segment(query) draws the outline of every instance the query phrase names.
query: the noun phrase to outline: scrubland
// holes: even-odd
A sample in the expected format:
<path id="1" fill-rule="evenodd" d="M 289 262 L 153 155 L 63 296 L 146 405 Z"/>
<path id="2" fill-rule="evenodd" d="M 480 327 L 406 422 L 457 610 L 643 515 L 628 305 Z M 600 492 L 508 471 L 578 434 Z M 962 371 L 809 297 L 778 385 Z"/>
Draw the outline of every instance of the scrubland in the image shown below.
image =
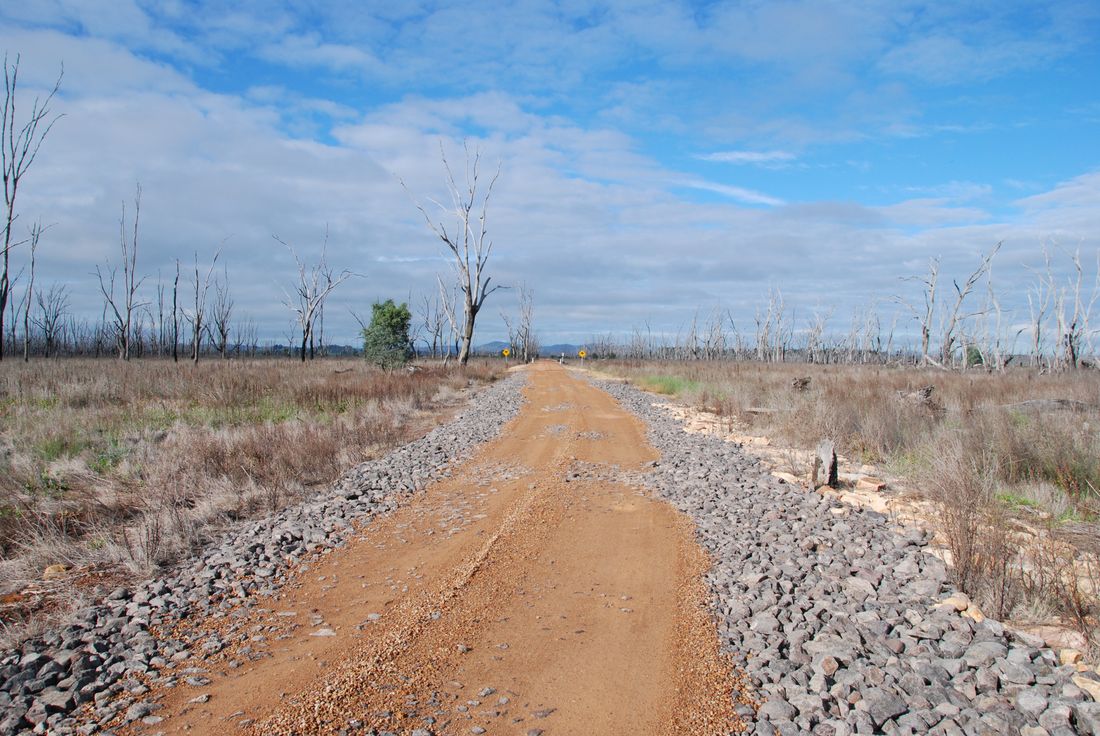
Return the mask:
<path id="1" fill-rule="evenodd" d="M 636 384 L 727 419 L 731 430 L 764 435 L 783 447 L 812 448 L 822 439 L 833 439 L 839 453 L 857 462 L 874 464 L 904 480 L 909 491 L 935 505 L 940 535 L 951 555 L 956 584 L 979 601 L 986 613 L 1023 624 L 1053 622 L 1071 626 L 1097 646 L 1100 562 L 1100 375 L 1090 369 L 1046 374 L 1024 369 L 996 372 L 839 365 L 773 364 L 713 361 L 601 361 L 598 369 L 628 378 Z M 811 379 L 802 391 L 794 385 L 797 378 Z M 926 401 L 918 390 L 934 387 Z M 791 468 L 792 472 L 808 476 L 808 468 Z"/>
<path id="2" fill-rule="evenodd" d="M 213 360 L 195 365 L 159 361 L 65 360 L 0 363 L 0 617 L 9 638 L 17 638 L 69 609 L 97 586 L 115 585 L 181 559 L 229 523 L 282 508 L 331 483 L 352 466 L 422 434 L 461 399 L 469 386 L 497 379 L 503 365 L 473 362 L 465 369 L 433 367 L 385 372 L 357 360 Z"/>

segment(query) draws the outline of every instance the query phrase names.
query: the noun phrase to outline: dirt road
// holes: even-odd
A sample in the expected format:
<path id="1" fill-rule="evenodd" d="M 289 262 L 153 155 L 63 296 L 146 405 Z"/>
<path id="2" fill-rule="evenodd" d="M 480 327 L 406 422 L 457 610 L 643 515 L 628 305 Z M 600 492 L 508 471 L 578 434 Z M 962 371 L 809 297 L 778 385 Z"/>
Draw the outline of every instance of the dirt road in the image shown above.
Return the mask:
<path id="1" fill-rule="evenodd" d="M 709 562 L 694 542 L 691 524 L 668 505 L 621 481 L 623 472 L 640 471 L 658 455 L 647 443 L 643 425 L 607 395 L 552 363 L 530 366 L 525 408 L 503 433 L 445 481 L 432 485 L 395 513 L 365 526 L 351 543 L 300 572 L 278 597 L 220 622 L 250 633 L 252 639 L 223 652 L 220 669 L 191 670 L 189 682 L 163 692 L 162 709 L 132 731 L 204 734 L 308 734 L 379 731 L 443 734 L 726 734 L 737 726 L 729 694 L 734 684 L 729 664 L 721 656 L 701 577 Z"/>

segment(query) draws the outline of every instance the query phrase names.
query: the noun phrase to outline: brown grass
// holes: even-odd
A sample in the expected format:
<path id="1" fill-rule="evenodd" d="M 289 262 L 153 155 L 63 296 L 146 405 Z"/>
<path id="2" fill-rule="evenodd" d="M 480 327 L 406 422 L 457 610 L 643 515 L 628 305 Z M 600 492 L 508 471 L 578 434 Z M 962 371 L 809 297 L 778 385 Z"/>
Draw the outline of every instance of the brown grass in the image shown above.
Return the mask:
<path id="1" fill-rule="evenodd" d="M 64 600 L 78 595 L 82 580 L 119 580 L 143 574 L 188 554 L 230 521 L 280 509 L 331 483 L 350 467 L 424 433 L 447 407 L 455 405 L 469 384 L 496 380 L 503 370 L 499 363 L 471 363 L 466 370 L 425 367 L 415 372 L 377 370 L 358 360 L 319 360 L 303 364 L 291 360 L 207 361 L 196 366 L 166 361 L 65 360 L 24 363 L 15 361 L 0 363 L 0 596 L 7 596 L 9 605 L 0 609 L 0 622 L 10 626 L 32 609 L 66 608 Z M 36 583 L 46 566 L 60 563 L 75 569 L 64 583 Z M 10 635 L 26 633 L 17 625 Z M 36 586 L 49 590 L 33 596 Z"/>
<path id="2" fill-rule="evenodd" d="M 887 367 L 723 362 L 642 362 L 608 361 L 598 367 L 726 418 L 733 425 L 795 448 L 812 449 L 823 437 L 835 440 L 839 453 L 860 462 L 881 464 L 894 474 L 907 478 L 942 509 L 941 530 L 952 556 L 957 584 L 1000 618 L 1060 617 L 1091 637 L 1095 636 L 1100 605 L 1097 593 L 1100 569 L 1100 492 L 1100 380 L 1092 370 L 1045 375 L 1022 369 L 1002 373 L 960 372 Z M 1094 407 L 1083 411 L 1036 411 L 1007 406 L 1036 399 L 1070 399 Z M 932 402 L 923 404 L 902 396 L 933 385 Z M 800 392 L 791 386 L 796 378 L 809 376 L 809 389 Z"/>

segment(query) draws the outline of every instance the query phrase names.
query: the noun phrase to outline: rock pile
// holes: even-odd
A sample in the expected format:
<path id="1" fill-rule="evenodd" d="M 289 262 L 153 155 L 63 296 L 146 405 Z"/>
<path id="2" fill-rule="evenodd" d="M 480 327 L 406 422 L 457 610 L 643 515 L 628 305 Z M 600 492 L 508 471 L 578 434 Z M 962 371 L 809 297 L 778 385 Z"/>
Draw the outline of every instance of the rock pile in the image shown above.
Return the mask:
<path id="1" fill-rule="evenodd" d="M 600 382 L 622 405 L 648 422 L 650 440 L 663 456 L 647 480 L 653 489 L 695 520 L 698 537 L 715 561 L 710 580 L 721 638 L 763 701 L 758 709 L 739 706 L 752 733 L 841 735 L 855 733 L 924 734 L 1012 734 L 1066 736 L 1077 733 L 1100 734 L 1100 706 L 1086 693 L 1100 677 L 1064 664 L 1038 640 L 1008 631 L 998 622 L 961 617 L 955 605 L 940 603 L 952 592 L 944 563 L 928 552 L 926 534 L 916 529 L 898 530 L 884 515 L 847 506 L 778 482 L 733 444 L 709 435 L 688 433 L 647 395 L 626 384 Z"/>
<path id="2" fill-rule="evenodd" d="M 195 632 L 187 637 L 166 640 L 155 638 L 149 629 L 255 604 L 255 597 L 273 594 L 286 579 L 289 568 L 302 559 L 345 543 L 353 524 L 394 509 L 404 497 L 449 474 L 450 466 L 470 456 L 478 445 L 493 438 L 521 406 L 522 374 L 515 374 L 482 391 L 459 417 L 385 457 L 358 465 L 323 495 L 237 529 L 192 562 L 136 587 L 104 591 L 101 603 L 79 612 L 66 628 L 26 642 L 19 650 L 0 653 L 0 734 L 31 733 L 91 733 L 121 714 L 126 721 L 156 722 L 156 703 L 140 700 L 146 689 L 136 676 L 172 681 L 200 675 L 180 668 L 183 661 L 214 655 L 228 644 L 214 632 Z M 80 722 L 70 714 L 83 703 L 93 703 L 93 720 Z"/>

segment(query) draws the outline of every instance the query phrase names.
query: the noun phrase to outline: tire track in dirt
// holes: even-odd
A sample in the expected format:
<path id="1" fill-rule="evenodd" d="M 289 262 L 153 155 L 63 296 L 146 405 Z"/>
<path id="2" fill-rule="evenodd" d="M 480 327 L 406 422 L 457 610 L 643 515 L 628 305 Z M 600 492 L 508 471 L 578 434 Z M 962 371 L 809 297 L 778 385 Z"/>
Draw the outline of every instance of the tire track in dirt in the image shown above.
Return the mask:
<path id="1" fill-rule="evenodd" d="M 730 662 L 721 655 L 703 576 L 710 562 L 694 541 L 692 522 L 669 506 L 628 485 L 576 472 L 578 467 L 606 466 L 602 477 L 641 470 L 659 455 L 646 441 L 644 426 L 607 395 L 552 364 L 530 366 L 526 407 L 514 421 L 449 478 L 431 486 L 393 514 L 364 526 L 347 545 L 299 572 L 295 582 L 242 616 L 253 640 L 227 651 L 216 671 L 192 671 L 190 683 L 159 693 L 161 707 L 148 723 L 136 722 L 130 731 L 177 733 L 331 734 L 360 732 L 529 734 L 725 734 L 739 728 L 730 695 L 736 684 Z"/>

